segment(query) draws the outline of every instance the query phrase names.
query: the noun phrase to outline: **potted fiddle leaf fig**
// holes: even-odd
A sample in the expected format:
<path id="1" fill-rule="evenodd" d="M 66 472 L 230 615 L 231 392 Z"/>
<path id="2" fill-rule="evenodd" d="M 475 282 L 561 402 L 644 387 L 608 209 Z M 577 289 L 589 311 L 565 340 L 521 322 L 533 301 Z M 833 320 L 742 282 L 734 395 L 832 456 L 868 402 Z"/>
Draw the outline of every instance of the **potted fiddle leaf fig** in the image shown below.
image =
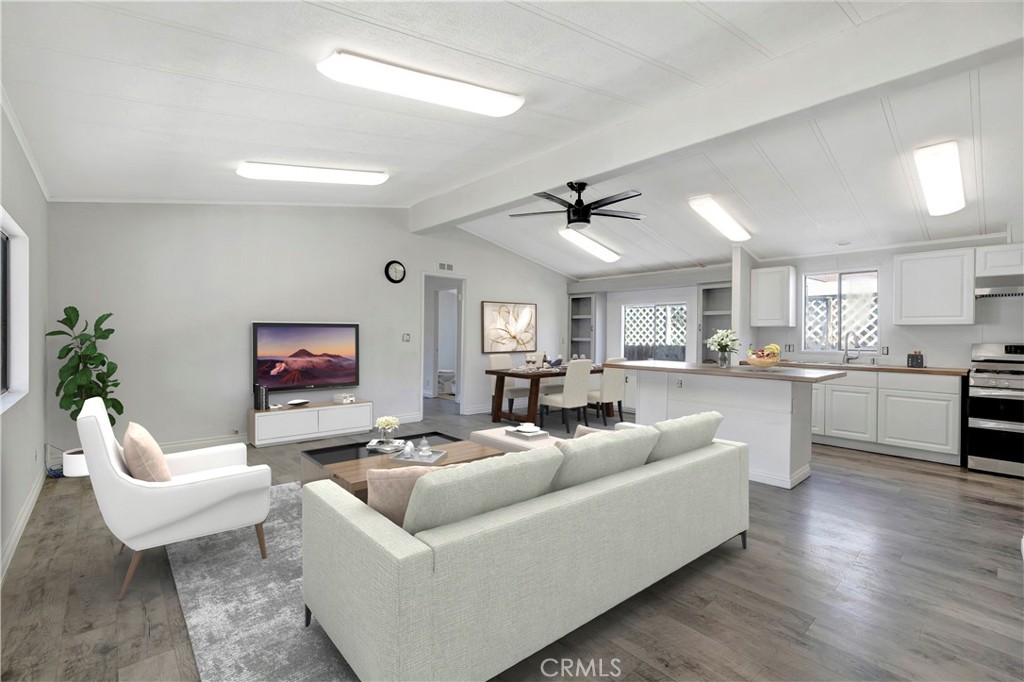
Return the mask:
<path id="1" fill-rule="evenodd" d="M 113 313 L 104 313 L 97 318 L 91 328 L 87 320 L 82 320 L 78 309 L 73 306 L 64 307 L 64 317 L 57 322 L 66 329 L 51 330 L 45 335 L 69 337 L 69 341 L 58 351 L 57 358 L 63 362 L 58 372 L 58 383 L 55 394 L 60 398 L 59 407 L 68 412 L 72 421 L 76 420 L 86 400 L 93 397 L 101 397 L 107 407 L 111 424 L 117 423 L 114 414 L 123 415 L 123 403 L 110 395 L 120 383 L 114 376 L 119 367 L 99 349 L 99 343 L 109 338 L 115 330 L 103 326 Z M 64 476 L 84 476 L 88 473 L 84 463 L 84 455 L 79 447 L 64 453 Z"/>

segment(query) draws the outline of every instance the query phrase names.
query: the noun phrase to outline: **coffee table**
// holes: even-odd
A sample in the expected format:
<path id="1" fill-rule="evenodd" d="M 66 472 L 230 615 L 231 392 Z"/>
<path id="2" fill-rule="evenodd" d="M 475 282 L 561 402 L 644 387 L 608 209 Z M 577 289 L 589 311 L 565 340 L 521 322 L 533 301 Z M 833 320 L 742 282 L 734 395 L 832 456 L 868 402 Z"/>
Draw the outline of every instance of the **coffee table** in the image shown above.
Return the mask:
<path id="1" fill-rule="evenodd" d="M 366 472 L 370 469 L 386 469 L 414 465 L 418 462 L 398 462 L 390 459 L 390 454 L 381 454 L 368 450 L 364 442 L 304 451 L 301 456 L 300 475 L 302 485 L 317 480 L 330 479 L 365 502 L 366 496 Z M 425 436 L 433 448 L 446 450 L 447 454 L 436 462 L 434 466 L 473 461 L 504 454 L 504 451 L 434 431 L 401 437 L 405 440 L 411 440 L 415 443 Z"/>

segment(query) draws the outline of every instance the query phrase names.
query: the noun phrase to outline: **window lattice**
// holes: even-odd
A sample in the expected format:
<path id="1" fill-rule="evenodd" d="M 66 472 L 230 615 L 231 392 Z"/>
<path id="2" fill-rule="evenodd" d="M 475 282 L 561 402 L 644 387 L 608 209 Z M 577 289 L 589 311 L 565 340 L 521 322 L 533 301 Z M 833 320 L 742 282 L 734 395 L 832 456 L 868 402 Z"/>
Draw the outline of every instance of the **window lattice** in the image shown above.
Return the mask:
<path id="1" fill-rule="evenodd" d="M 628 360 L 653 359 L 685 360 L 686 330 L 686 304 L 666 305 L 634 306 L 626 307 L 624 311 L 624 353 Z"/>
<path id="2" fill-rule="evenodd" d="M 841 350 L 840 328 L 840 301 L 837 295 L 808 296 L 806 300 L 805 313 L 805 350 Z M 842 297 L 842 317 L 845 322 L 845 332 L 854 332 L 853 346 L 857 348 L 876 348 L 878 344 L 878 293 L 868 294 L 848 294 Z"/>

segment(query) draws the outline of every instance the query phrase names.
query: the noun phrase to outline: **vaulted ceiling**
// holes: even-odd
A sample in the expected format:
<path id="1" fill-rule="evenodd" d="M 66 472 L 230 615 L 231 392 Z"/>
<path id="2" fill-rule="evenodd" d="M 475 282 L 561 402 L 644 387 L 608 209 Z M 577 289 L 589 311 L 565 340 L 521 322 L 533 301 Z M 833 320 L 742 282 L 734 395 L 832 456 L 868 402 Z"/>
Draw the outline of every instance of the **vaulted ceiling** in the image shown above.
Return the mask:
<path id="1" fill-rule="evenodd" d="M 2 3 L 4 98 L 51 201 L 233 202 L 410 207 L 413 223 L 456 226 L 575 278 L 693 267 L 729 261 L 730 244 L 689 210 L 687 197 L 713 193 L 754 235 L 747 248 L 759 259 L 999 233 L 1021 218 L 1023 125 L 1020 3 L 666 3 L 27 3 Z M 315 64 L 337 48 L 525 96 L 525 107 L 507 118 L 493 119 L 336 84 L 317 73 Z M 595 179 L 585 200 L 635 188 L 644 195 L 615 207 L 648 214 L 642 223 L 595 218 L 588 233 L 624 257 L 610 266 L 594 259 L 558 238 L 559 217 L 509 218 L 508 212 L 554 208 L 529 194 L 543 190 L 568 195 L 558 182 Z M 1017 16 L 1009 37 L 933 47 L 935 55 L 907 69 L 920 72 L 889 82 L 885 65 L 873 65 L 852 49 L 847 63 L 838 47 L 857 43 L 905 62 L 898 43 L 879 44 L 886 28 L 949 20 L 970 34 L 963 18 L 982 14 L 990 4 L 993 30 Z M 956 214 L 935 219 L 925 213 L 910 155 L 913 148 L 950 139 L 959 140 L 968 206 Z M 233 172 L 241 160 L 389 171 L 392 180 L 375 188 L 246 181 Z M 685 118 L 725 121 L 715 133 L 680 144 L 651 130 L 636 138 L 651 117 L 678 111 Z M 846 95 L 806 107 L 810 90 L 826 90 L 830 80 L 843 81 Z M 792 64 L 793 81 L 766 94 L 741 85 L 776 79 Z M 760 107 L 772 114 L 755 122 L 752 112 Z M 931 36 L 905 35 L 910 47 Z M 987 25 L 979 19 L 974 33 L 987 37 Z"/>

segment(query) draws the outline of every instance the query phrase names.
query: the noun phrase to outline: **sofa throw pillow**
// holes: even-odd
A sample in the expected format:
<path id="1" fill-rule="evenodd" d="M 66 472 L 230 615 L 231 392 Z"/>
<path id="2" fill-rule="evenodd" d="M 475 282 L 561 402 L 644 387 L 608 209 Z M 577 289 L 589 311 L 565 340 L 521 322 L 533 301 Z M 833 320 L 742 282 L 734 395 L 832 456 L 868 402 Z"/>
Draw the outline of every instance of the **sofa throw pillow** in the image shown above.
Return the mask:
<path id="1" fill-rule="evenodd" d="M 402 527 L 411 495 L 418 479 L 426 474 L 438 471 L 438 467 L 428 466 L 405 466 L 391 469 L 371 469 L 367 471 L 367 504 L 397 525 Z"/>
<path id="2" fill-rule="evenodd" d="M 550 491 L 552 479 L 564 456 L 554 445 L 543 448 L 511 453 L 432 472 L 418 479 L 414 487 L 404 519 L 403 528 L 413 535 L 421 531 L 448 524 L 543 495 Z"/>
<path id="3" fill-rule="evenodd" d="M 555 476 L 552 486 L 554 490 L 560 490 L 639 466 L 644 464 L 659 436 L 658 431 L 649 425 L 641 428 L 608 432 L 579 439 L 566 440 L 557 445 L 564 455 L 564 459 Z"/>
<path id="4" fill-rule="evenodd" d="M 123 447 L 125 463 L 131 476 L 137 479 L 152 482 L 164 482 L 172 480 L 171 473 L 160 447 L 150 433 L 142 426 L 133 422 L 129 422 L 123 440 Z"/>
<path id="5" fill-rule="evenodd" d="M 723 419 L 723 415 L 715 411 L 710 411 L 655 423 L 653 427 L 659 431 L 660 436 L 647 461 L 649 463 L 670 458 L 693 450 L 711 444 L 717 430 Z"/>
<path id="6" fill-rule="evenodd" d="M 607 430 L 590 427 L 581 424 L 576 427 L 574 434 L 574 438 L 577 439 L 587 435 L 594 434 L 607 433 Z"/>

